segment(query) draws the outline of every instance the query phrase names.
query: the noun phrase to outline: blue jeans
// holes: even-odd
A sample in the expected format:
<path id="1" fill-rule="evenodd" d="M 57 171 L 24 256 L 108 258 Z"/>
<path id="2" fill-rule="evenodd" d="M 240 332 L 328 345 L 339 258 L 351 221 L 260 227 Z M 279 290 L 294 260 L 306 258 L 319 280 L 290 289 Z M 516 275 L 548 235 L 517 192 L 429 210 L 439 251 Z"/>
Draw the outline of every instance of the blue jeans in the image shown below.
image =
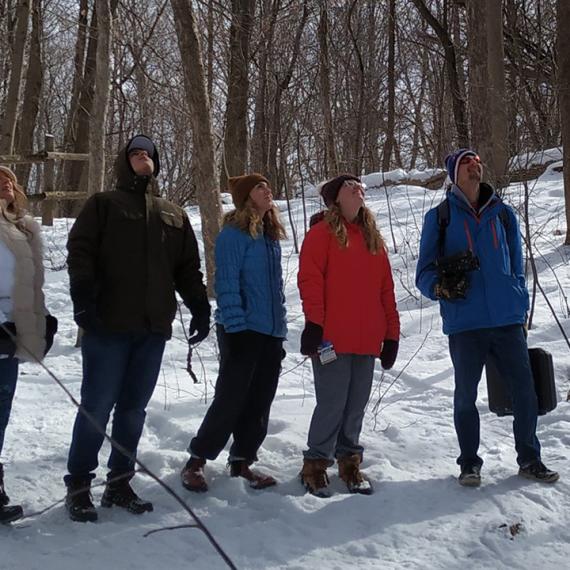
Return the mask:
<path id="1" fill-rule="evenodd" d="M 136 452 L 146 416 L 145 410 L 154 390 L 159 374 L 166 338 L 162 335 L 151 333 L 97 333 L 87 332 L 82 340 L 83 378 L 81 389 L 81 405 L 97 423 L 99 428 L 105 430 L 113 407 L 114 411 L 111 437 L 129 452 L 129 458 L 113 446 L 108 462 L 109 469 L 115 474 L 130 472 L 134 469 Z M 71 478 L 87 478 L 98 467 L 98 454 L 105 438 L 79 410 L 76 417 L 67 466 Z"/>
<path id="2" fill-rule="evenodd" d="M 2 451 L 4 440 L 5 432 L 9 419 L 18 376 L 18 367 L 19 361 L 15 358 L 2 358 L 0 361 L 0 454 Z"/>
<path id="3" fill-rule="evenodd" d="M 507 382 L 513 401 L 513 429 L 518 465 L 526 465 L 540 459 L 540 444 L 536 436 L 537 418 L 537 401 L 524 333 L 521 325 L 508 326 L 474 330 L 450 335 L 449 340 L 450 353 L 455 372 L 454 415 L 455 427 L 459 442 L 460 452 L 457 462 L 460 466 L 482 465 L 483 461 L 477 454 L 480 440 L 480 428 L 479 415 L 476 406 L 477 390 L 487 356 L 492 353 L 495 357 L 498 369 Z"/>

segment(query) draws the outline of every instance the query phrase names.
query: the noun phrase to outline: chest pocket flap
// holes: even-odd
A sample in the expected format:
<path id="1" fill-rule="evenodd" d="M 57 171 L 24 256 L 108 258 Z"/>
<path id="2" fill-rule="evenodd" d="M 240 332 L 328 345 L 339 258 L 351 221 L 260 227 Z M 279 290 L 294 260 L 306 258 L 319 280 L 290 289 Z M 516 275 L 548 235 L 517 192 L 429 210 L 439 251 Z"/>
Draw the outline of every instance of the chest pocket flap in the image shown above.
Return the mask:
<path id="1" fill-rule="evenodd" d="M 164 223 L 169 226 L 179 229 L 183 228 L 184 218 L 182 212 L 172 211 L 168 211 L 164 209 L 160 209 L 160 217 L 163 222 Z"/>

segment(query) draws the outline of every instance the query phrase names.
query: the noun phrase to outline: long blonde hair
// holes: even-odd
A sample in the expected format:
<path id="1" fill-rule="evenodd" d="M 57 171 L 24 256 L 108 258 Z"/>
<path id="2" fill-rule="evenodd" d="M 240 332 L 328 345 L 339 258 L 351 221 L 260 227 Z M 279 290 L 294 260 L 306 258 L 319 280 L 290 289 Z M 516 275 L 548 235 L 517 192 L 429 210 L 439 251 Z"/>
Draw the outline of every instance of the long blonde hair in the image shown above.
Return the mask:
<path id="1" fill-rule="evenodd" d="M 11 223 L 15 224 L 20 230 L 25 231 L 21 222 L 27 210 L 28 202 L 26 195 L 23 189 L 18 183 L 15 173 L 10 169 L 4 166 L 0 166 L 0 174 L 5 176 L 12 182 L 14 193 L 14 200 L 11 204 L 7 204 L 4 200 L 0 200 L 0 211 L 4 219 Z"/>
<path id="2" fill-rule="evenodd" d="M 359 211 L 354 223 L 361 227 L 364 238 L 369 252 L 375 255 L 381 250 L 386 249 L 386 244 L 376 224 L 375 217 L 369 208 L 362 206 Z M 336 204 L 332 204 L 325 214 L 324 220 L 329 226 L 341 247 L 347 247 L 348 243 L 348 239 L 345 221 L 341 213 L 340 207 Z"/>
<path id="3" fill-rule="evenodd" d="M 262 218 L 254 207 L 252 202 L 248 196 L 244 207 L 230 211 L 224 216 L 223 225 L 230 224 L 243 231 L 255 239 L 260 232 L 275 240 L 286 239 L 286 232 L 284 227 L 280 220 L 279 211 L 275 205 L 270 208 Z"/>

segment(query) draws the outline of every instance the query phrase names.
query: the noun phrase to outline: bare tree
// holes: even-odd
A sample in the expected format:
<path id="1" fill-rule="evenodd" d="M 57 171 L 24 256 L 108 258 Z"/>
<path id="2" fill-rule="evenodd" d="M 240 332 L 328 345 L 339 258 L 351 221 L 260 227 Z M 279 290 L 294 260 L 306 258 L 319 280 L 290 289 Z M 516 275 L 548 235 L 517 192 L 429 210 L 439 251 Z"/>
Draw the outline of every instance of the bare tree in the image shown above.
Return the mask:
<path id="1" fill-rule="evenodd" d="M 34 135 L 40 103 L 43 80 L 43 72 L 41 46 L 43 23 L 41 0 L 32 0 L 32 29 L 30 41 L 28 60 L 21 115 L 18 127 L 15 147 L 18 153 L 32 152 Z M 31 164 L 19 164 L 16 171 L 18 179 L 23 186 L 27 186 L 31 168 Z"/>
<path id="2" fill-rule="evenodd" d="M 567 227 L 564 245 L 570 245 L 570 36 L 568 32 L 570 29 L 570 3 L 565 0 L 558 0 L 557 5 L 557 42 L 559 102 L 562 130 L 564 188 L 566 221 Z"/>
<path id="3" fill-rule="evenodd" d="M 331 105 L 330 69 L 329 60 L 328 37 L 329 24 L 328 23 L 328 6 L 326 0 L 321 0 L 318 32 L 319 46 L 319 72 L 320 94 L 321 107 L 324 121 L 325 138 L 324 138 L 326 162 L 325 167 L 326 171 L 331 175 L 337 174 L 339 170 L 338 159 L 337 160 Z"/>
<path id="4" fill-rule="evenodd" d="M 230 30 L 230 67 L 228 81 L 228 93 L 226 111 L 226 120 L 223 157 L 220 180 L 220 187 L 225 188 L 228 176 L 236 176 L 244 173 L 247 166 L 247 112 L 249 89 L 249 47 L 252 25 L 253 0 L 232 0 L 232 20 Z"/>
<path id="5" fill-rule="evenodd" d="M 386 173 L 390 168 L 391 159 L 395 144 L 395 95 L 396 85 L 395 58 L 396 36 L 396 0 L 389 0 L 388 35 L 388 52 L 388 105 L 387 120 L 385 136 L 386 136 L 383 150 L 382 169 Z"/>
<path id="6" fill-rule="evenodd" d="M 197 197 L 202 221 L 202 233 L 205 251 L 207 280 L 209 293 L 213 295 L 214 272 L 215 268 L 214 253 L 215 240 L 220 230 L 221 208 L 219 192 L 215 185 L 216 175 L 214 147 L 206 80 L 202 59 L 201 47 L 198 34 L 197 24 L 191 0 L 171 0 L 174 16 L 174 20 L 183 67 L 185 89 L 191 122 L 195 153 Z"/>
<path id="7" fill-rule="evenodd" d="M 503 179 L 507 163 L 507 130 L 505 92 L 502 8 L 502 0 L 469 0 L 468 7 L 469 34 L 469 96 L 472 144 L 478 151 L 486 165 L 485 176 L 492 184 L 496 184 Z"/>
<path id="8" fill-rule="evenodd" d="M 418 10 L 436 34 L 443 48 L 444 53 L 447 77 L 451 91 L 453 107 L 453 112 L 459 145 L 465 147 L 469 146 L 469 132 L 468 128 L 466 103 L 461 92 L 457 64 L 456 49 L 447 27 L 447 15 L 444 11 L 444 17 L 441 23 L 428 8 L 424 0 L 412 0 Z"/>
<path id="9" fill-rule="evenodd" d="M 102 191 L 105 178 L 105 136 L 106 118 L 109 98 L 110 78 L 110 63 L 109 65 L 113 24 L 110 0 L 96 0 L 97 14 L 97 42 L 93 105 L 89 125 L 89 162 L 88 195 Z"/>
<path id="10" fill-rule="evenodd" d="M 251 168 L 255 171 L 268 173 L 268 111 L 267 107 L 268 91 L 268 67 L 273 47 L 273 40 L 280 7 L 280 0 L 264 0 L 262 4 L 263 13 L 259 19 L 260 23 L 260 36 L 257 90 L 255 100 L 253 134 L 251 140 Z"/>
<path id="11" fill-rule="evenodd" d="M 15 136 L 21 87 L 24 65 L 24 57 L 31 6 L 30 0 L 19 0 L 16 13 L 16 24 L 12 49 L 11 68 L 10 78 L 8 92 L 0 134 L 0 154 L 12 154 L 14 148 Z"/>

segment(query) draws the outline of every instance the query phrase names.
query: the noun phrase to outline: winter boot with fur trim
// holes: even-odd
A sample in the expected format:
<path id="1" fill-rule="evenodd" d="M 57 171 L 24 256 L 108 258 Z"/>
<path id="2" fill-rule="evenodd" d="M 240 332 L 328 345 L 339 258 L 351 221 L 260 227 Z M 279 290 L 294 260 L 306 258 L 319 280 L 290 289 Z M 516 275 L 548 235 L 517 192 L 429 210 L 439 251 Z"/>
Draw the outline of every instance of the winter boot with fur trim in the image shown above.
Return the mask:
<path id="1" fill-rule="evenodd" d="M 329 485 L 330 482 L 326 470 L 330 463 L 327 459 L 314 459 L 306 458 L 305 457 L 300 475 L 302 482 L 309 493 L 315 496 L 323 498 L 327 498 L 331 496 Z"/>
<path id="2" fill-rule="evenodd" d="M 135 493 L 130 484 L 133 475 L 132 473 L 120 474 L 109 472 L 107 476 L 107 483 L 101 501 L 101 506 L 107 508 L 117 506 L 137 515 L 153 511 L 153 506 L 151 502 L 143 500 Z"/>
<path id="3" fill-rule="evenodd" d="M 354 455 L 339 457 L 338 460 L 339 476 L 345 483 L 350 493 L 356 493 L 368 495 L 373 494 L 373 489 L 371 483 L 365 478 L 360 469 L 361 458 L 359 454 L 352 454 Z"/>
<path id="4" fill-rule="evenodd" d="M 181 476 L 182 484 L 187 490 L 195 492 L 208 492 L 208 486 L 204 476 L 203 468 L 206 464 L 206 460 L 198 457 L 190 457 L 190 458 L 181 472 Z"/>
<path id="5" fill-rule="evenodd" d="M 276 485 L 277 481 L 272 476 L 261 473 L 257 471 L 252 471 L 249 466 L 248 462 L 244 460 L 229 461 L 230 473 L 231 477 L 241 477 L 247 480 L 251 488 L 259 490 Z"/>

